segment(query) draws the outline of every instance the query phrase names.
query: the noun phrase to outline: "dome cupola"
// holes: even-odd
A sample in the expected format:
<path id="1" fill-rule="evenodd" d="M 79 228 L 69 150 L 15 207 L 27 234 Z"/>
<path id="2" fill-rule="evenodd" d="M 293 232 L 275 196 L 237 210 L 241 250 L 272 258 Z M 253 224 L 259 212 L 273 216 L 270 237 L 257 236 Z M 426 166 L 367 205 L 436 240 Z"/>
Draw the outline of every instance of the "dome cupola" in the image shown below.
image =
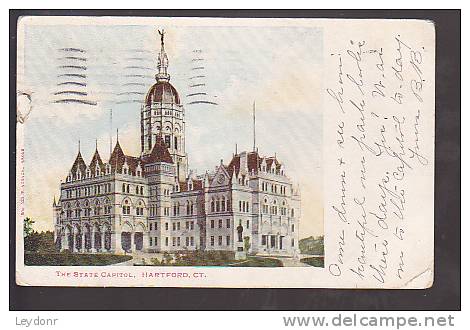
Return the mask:
<path id="1" fill-rule="evenodd" d="M 178 93 L 174 87 L 169 83 L 170 77 L 168 73 L 168 66 L 169 62 L 164 46 L 164 37 L 165 33 L 163 29 L 158 31 L 161 39 L 161 47 L 160 52 L 158 55 L 158 72 L 155 76 L 156 82 L 149 90 L 146 96 L 145 101 L 145 106 L 150 106 L 154 103 L 169 103 L 180 104 L 180 99 Z"/>

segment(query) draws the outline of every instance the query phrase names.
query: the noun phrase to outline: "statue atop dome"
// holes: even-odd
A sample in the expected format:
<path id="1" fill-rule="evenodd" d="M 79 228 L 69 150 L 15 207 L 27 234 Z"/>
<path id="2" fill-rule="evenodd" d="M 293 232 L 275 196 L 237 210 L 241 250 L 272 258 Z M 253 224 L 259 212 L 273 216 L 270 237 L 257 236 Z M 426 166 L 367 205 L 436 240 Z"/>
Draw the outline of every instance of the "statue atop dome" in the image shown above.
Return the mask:
<path id="1" fill-rule="evenodd" d="M 164 29 L 161 30 L 157 29 L 158 32 L 160 36 L 161 42 L 161 47 L 160 51 L 158 55 L 158 72 L 156 76 L 156 80 L 159 81 L 169 81 L 170 77 L 167 71 L 168 67 L 168 58 L 164 48 L 164 37 L 165 33 Z"/>
<path id="2" fill-rule="evenodd" d="M 161 46 L 163 50 L 164 47 L 164 38 L 165 32 L 163 28 L 160 32 L 160 30 L 157 30 L 160 36 L 161 40 Z"/>

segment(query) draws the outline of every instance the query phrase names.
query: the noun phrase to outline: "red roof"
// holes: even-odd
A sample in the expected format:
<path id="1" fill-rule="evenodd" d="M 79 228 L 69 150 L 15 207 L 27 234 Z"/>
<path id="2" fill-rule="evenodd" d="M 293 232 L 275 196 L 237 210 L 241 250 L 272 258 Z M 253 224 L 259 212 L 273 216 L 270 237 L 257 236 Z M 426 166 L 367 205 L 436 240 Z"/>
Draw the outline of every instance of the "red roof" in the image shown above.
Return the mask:
<path id="1" fill-rule="evenodd" d="M 119 141 L 118 140 L 113 151 L 110 158 L 109 163 L 111 166 L 111 171 L 114 172 L 122 172 L 122 171 L 123 166 L 126 162 L 127 164 L 131 173 L 135 173 L 135 171 L 137 167 L 140 160 L 140 158 L 138 157 L 131 156 L 125 155 L 119 143 Z"/>
<path id="2" fill-rule="evenodd" d="M 248 171 L 251 173 L 253 170 L 256 174 L 258 172 L 262 159 L 258 154 L 257 152 L 250 152 L 248 153 L 247 154 L 247 161 Z M 226 169 L 230 176 L 232 176 L 233 170 L 235 167 L 235 173 L 238 174 L 240 170 L 240 158 L 241 158 L 240 154 L 235 154 L 228 166 L 226 166 Z"/>
<path id="3" fill-rule="evenodd" d="M 89 167 L 92 171 L 93 172 L 95 170 L 96 166 L 97 163 L 101 171 L 105 171 L 105 166 L 99 154 L 98 150 L 95 150 L 95 152 Z"/>
<path id="4" fill-rule="evenodd" d="M 158 103 L 171 103 L 180 104 L 180 99 L 177 90 L 167 81 L 163 80 L 159 80 L 150 88 L 146 96 L 145 101 L 145 105 L 149 106 L 153 103 L 157 102 Z"/>
<path id="5" fill-rule="evenodd" d="M 193 179 L 193 189 L 191 190 L 202 190 L 203 186 L 203 184 L 202 180 Z M 180 190 L 181 192 L 188 191 L 189 191 L 187 181 L 181 181 L 179 182 Z"/>
<path id="6" fill-rule="evenodd" d="M 82 175 L 85 175 L 87 166 L 86 165 L 83 159 L 80 151 L 79 151 L 73 165 L 71 169 L 72 175 L 75 176 L 78 168 Z"/>
<path id="7" fill-rule="evenodd" d="M 164 141 L 163 140 L 163 139 L 161 135 L 157 136 L 156 142 L 152 149 L 151 154 L 144 158 L 144 162 L 148 164 L 162 162 L 173 164 L 173 160 Z"/>

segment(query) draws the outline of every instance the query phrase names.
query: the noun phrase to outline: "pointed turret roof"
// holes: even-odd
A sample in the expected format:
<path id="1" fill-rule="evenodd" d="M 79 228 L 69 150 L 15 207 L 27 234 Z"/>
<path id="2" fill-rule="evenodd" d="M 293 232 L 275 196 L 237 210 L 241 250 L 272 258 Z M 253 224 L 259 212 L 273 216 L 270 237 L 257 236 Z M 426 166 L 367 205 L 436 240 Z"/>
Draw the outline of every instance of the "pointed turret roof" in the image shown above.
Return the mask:
<path id="1" fill-rule="evenodd" d="M 145 158 L 145 162 L 148 164 L 153 163 L 163 162 L 166 163 L 173 164 L 173 160 L 170 154 L 166 145 L 165 144 L 161 135 L 158 135 L 156 141 L 155 145 L 154 145 L 150 154 L 150 155 Z"/>
<path id="2" fill-rule="evenodd" d="M 75 175 L 77 172 L 77 170 L 81 172 L 82 175 L 85 175 L 87 166 L 86 165 L 81 154 L 80 150 L 79 150 L 73 165 L 72 166 L 71 171 L 72 175 Z"/>
<path id="3" fill-rule="evenodd" d="M 105 165 L 102 160 L 100 155 L 98 149 L 96 149 L 90 164 L 90 166 L 89 166 L 92 171 L 94 171 L 96 167 L 96 165 L 98 165 L 102 172 L 103 171 L 105 170 Z"/>

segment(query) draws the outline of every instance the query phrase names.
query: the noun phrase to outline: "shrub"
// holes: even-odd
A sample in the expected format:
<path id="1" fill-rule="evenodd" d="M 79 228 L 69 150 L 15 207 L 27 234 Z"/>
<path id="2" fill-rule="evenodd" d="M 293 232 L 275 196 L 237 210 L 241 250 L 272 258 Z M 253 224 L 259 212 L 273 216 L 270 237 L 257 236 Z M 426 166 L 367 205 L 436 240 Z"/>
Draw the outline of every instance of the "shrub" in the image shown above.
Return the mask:
<path id="1" fill-rule="evenodd" d="M 300 261 L 309 265 L 316 267 L 324 267 L 324 257 L 308 257 L 306 258 L 302 258 Z"/>

